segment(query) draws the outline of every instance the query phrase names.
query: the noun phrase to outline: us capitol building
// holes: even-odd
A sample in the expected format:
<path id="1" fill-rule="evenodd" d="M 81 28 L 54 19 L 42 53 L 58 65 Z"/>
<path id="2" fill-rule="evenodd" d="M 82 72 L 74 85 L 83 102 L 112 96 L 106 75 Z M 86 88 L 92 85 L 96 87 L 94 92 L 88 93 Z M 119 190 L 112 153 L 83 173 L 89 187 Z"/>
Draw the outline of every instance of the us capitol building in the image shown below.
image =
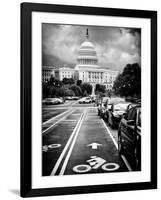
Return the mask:
<path id="1" fill-rule="evenodd" d="M 82 43 L 78 52 L 77 63 L 74 69 L 66 67 L 64 67 L 58 68 L 54 70 L 55 78 L 61 81 L 65 78 L 74 78 L 74 80 L 82 80 L 82 82 L 86 82 L 91 84 L 93 86 L 93 90 L 92 95 L 94 91 L 96 84 L 98 84 L 105 85 L 107 90 L 111 90 L 113 86 L 114 81 L 118 75 L 118 71 L 113 71 L 108 69 L 104 69 L 99 66 L 98 63 L 98 58 L 97 53 L 94 46 L 89 40 L 89 38 L 88 29 L 87 29 L 85 41 Z M 48 70 L 45 66 L 44 70 Z M 44 75 L 43 78 L 44 80 Z"/>

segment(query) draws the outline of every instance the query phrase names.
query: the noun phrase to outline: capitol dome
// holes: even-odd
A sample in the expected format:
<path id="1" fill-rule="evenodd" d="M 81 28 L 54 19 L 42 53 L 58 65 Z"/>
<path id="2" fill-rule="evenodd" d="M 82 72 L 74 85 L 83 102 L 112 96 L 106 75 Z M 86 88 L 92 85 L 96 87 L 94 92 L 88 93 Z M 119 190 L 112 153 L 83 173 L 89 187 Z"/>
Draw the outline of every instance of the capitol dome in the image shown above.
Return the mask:
<path id="1" fill-rule="evenodd" d="M 88 30 L 87 28 L 86 39 L 83 43 L 82 43 L 78 52 L 77 62 L 77 66 L 76 67 L 80 69 L 89 68 L 98 68 L 98 60 L 97 53 L 94 46 L 89 40 Z"/>

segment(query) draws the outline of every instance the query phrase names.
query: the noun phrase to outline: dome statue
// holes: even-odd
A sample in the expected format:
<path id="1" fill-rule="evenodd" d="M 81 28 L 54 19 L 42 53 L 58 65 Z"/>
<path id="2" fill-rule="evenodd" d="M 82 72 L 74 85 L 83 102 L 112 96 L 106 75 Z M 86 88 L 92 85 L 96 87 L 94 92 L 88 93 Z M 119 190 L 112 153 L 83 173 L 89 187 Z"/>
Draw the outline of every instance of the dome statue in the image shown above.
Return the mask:
<path id="1" fill-rule="evenodd" d="M 98 68 L 98 60 L 97 53 L 94 46 L 89 40 L 88 28 L 86 31 L 86 38 L 84 42 L 82 43 L 78 52 L 77 62 L 76 69 L 81 69 L 94 68 Z"/>

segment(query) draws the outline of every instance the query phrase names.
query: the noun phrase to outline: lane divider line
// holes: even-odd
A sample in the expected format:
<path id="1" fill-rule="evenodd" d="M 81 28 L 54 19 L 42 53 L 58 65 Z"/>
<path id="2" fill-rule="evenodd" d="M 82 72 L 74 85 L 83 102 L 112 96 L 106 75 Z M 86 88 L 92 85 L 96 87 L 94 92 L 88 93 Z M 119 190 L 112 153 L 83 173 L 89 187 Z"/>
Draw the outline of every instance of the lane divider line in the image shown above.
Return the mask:
<path id="1" fill-rule="evenodd" d="M 68 110 L 64 112 L 59 114 L 60 115 L 55 116 L 44 122 L 43 123 L 42 125 L 46 125 L 45 124 L 50 122 L 50 121 L 55 119 L 68 112 L 70 112 L 71 109 Z"/>
<path id="2" fill-rule="evenodd" d="M 60 172 L 59 175 L 63 175 L 67 166 L 68 162 L 70 157 L 75 143 L 79 133 L 81 126 L 83 122 L 84 116 L 85 118 L 85 112 L 84 115 L 83 115 L 81 120 L 76 130 L 76 132 L 73 140 L 67 155 L 63 164 Z"/>
<path id="3" fill-rule="evenodd" d="M 118 145 L 116 141 L 113 137 L 109 129 L 105 123 L 103 119 L 100 120 L 102 121 L 104 125 L 112 140 L 117 150 L 118 150 Z"/>
<path id="4" fill-rule="evenodd" d="M 78 125 L 79 127 L 80 120 L 81 122 L 83 115 L 84 117 L 84 113 L 83 112 L 79 120 L 72 133 L 66 145 L 57 161 L 50 175 L 51 176 L 55 175 L 62 160 L 71 142 L 76 132 Z"/>
<path id="5" fill-rule="evenodd" d="M 51 128 L 61 121 L 73 112 L 75 111 L 73 110 L 66 115 L 60 119 L 56 122 L 54 123 L 42 132 L 43 135 Z"/>
<path id="6" fill-rule="evenodd" d="M 103 119 L 101 119 L 103 123 L 111 138 L 114 144 L 115 145 L 117 150 L 118 150 L 118 145 L 116 141 L 112 135 L 109 129 L 105 123 Z M 126 166 L 129 171 L 132 171 L 132 169 L 126 158 L 122 155 L 121 156 L 121 157 L 123 160 Z"/>

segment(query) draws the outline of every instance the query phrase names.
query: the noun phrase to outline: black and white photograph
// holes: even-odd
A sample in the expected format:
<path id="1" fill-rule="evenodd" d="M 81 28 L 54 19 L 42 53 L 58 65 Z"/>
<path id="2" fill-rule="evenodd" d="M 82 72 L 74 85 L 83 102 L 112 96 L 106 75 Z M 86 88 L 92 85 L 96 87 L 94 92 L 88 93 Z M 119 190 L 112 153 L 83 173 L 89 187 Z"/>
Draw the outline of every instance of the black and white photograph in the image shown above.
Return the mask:
<path id="1" fill-rule="evenodd" d="M 28 196 L 58 195 L 105 192 L 150 189 L 155 189 L 157 185 L 157 91 L 157 62 L 156 24 L 157 13 L 153 11 L 100 8 L 45 4 L 24 3 L 21 7 L 22 16 L 21 31 L 22 40 L 21 45 L 22 64 L 21 75 L 21 149 L 21 196 Z"/>
<path id="2" fill-rule="evenodd" d="M 141 53 L 141 28 L 101 26 L 74 25 L 66 24 L 42 23 L 41 27 L 42 31 L 42 176 L 78 175 L 85 174 L 111 173 L 141 171 L 142 169 L 141 142 L 142 138 L 141 123 L 141 66 L 141 62 L 142 58 Z"/>

